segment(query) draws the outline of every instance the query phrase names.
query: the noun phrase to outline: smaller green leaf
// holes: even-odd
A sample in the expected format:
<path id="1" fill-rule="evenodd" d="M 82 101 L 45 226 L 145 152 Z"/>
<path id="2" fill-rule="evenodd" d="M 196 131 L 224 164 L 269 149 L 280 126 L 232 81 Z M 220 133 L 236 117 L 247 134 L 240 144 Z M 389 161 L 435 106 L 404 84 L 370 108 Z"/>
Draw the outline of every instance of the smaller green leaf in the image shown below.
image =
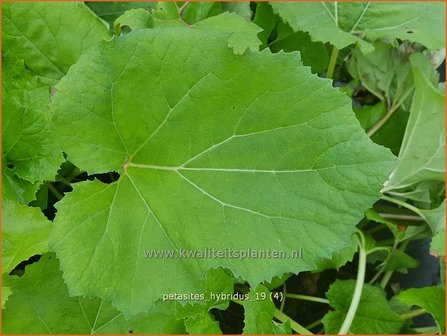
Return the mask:
<path id="1" fill-rule="evenodd" d="M 124 14 L 127 10 L 140 8 L 144 9 L 155 8 L 156 6 L 156 2 L 99 2 L 94 1 L 86 3 L 88 7 L 92 10 L 101 18 L 106 21 L 112 26 L 116 19 L 120 16 Z"/>
<path id="2" fill-rule="evenodd" d="M 400 231 L 398 228 L 398 223 L 397 223 L 392 220 L 384 218 L 374 209 L 372 208 L 370 209 L 369 209 L 365 212 L 365 216 L 368 220 L 383 224 L 388 228 L 396 239 L 399 240 L 403 238 L 404 232 Z"/>
<path id="3" fill-rule="evenodd" d="M 357 334 L 395 334 L 399 332 L 404 322 L 396 313 L 392 311 L 383 290 L 377 287 L 365 284 L 362 293 L 359 305 L 354 319 L 350 329 L 350 333 Z M 322 321 L 325 327 L 326 334 L 337 334 L 346 316 L 353 296 L 355 285 L 355 280 L 336 280 L 330 287 L 327 294 L 330 304 L 335 310 L 330 312 L 325 315 Z"/>
<path id="4" fill-rule="evenodd" d="M 273 316 L 275 310 L 275 306 L 270 298 L 270 292 L 264 285 L 258 285 L 255 289 L 251 289 L 249 295 L 249 299 L 242 302 L 245 312 L 244 325 L 243 334 L 274 334 Z"/>
<path id="5" fill-rule="evenodd" d="M 106 26 L 83 2 L 11 2 L 2 4 L 3 25 L 2 30 L 3 51 L 10 53 L 19 59 L 24 59 L 27 68 L 37 75 L 43 77 L 50 83 L 54 84 L 67 72 L 70 66 L 77 62 L 80 56 L 99 41 L 110 36 Z"/>
<path id="6" fill-rule="evenodd" d="M 180 319 L 185 319 L 185 325 L 188 332 L 192 334 L 222 334 L 218 322 L 214 320 L 209 311 L 214 308 L 224 310 L 228 308 L 230 300 L 234 290 L 234 281 L 231 275 L 225 270 L 221 268 L 217 269 L 210 269 L 207 273 L 205 279 L 205 288 L 203 300 L 190 304 L 177 303 L 176 308 L 176 316 Z"/>
<path id="7" fill-rule="evenodd" d="M 410 115 L 402 145 L 399 155 L 399 162 L 384 187 L 385 192 L 404 188 L 425 181 L 445 181 L 445 127 L 439 126 L 445 124 L 445 95 L 436 87 L 432 84 L 431 80 L 418 65 L 419 61 L 414 62 L 414 58 L 410 58 L 412 63 L 412 67 L 415 85 L 415 92 L 411 108 Z"/>
<path id="8" fill-rule="evenodd" d="M 353 77 L 360 80 L 362 84 L 365 88 L 383 101 L 389 102 L 389 107 L 394 109 L 401 105 L 405 100 L 413 91 L 413 81 L 411 67 L 408 61 L 409 56 L 405 51 L 391 46 L 382 42 L 375 43 L 375 50 L 365 55 L 360 50 L 354 50 L 347 66 L 348 70 Z M 429 63 L 428 58 L 425 62 Z"/>
<path id="9" fill-rule="evenodd" d="M 311 36 L 313 41 L 317 41 L 325 43 L 328 42 L 340 49 L 355 43 L 359 44 L 365 52 L 370 51 L 373 49 L 371 44 L 344 30 L 339 28 L 339 22 L 335 20 L 334 11 L 337 10 L 332 3 L 305 2 L 297 3 L 275 2 L 271 2 L 274 12 L 280 16 L 286 23 L 288 23 L 295 32 L 302 31 L 308 32 Z"/>
<path id="10" fill-rule="evenodd" d="M 225 2 L 221 2 L 221 3 L 223 11 L 226 11 L 235 13 L 243 17 L 247 20 L 251 20 L 252 12 L 250 6 L 250 2 Z"/>
<path id="11" fill-rule="evenodd" d="M 295 31 L 308 31 L 314 41 L 328 42 L 340 49 L 352 44 L 357 43 L 364 52 L 372 51 L 372 45 L 368 43 L 381 39 L 396 41 L 397 39 L 420 43 L 431 49 L 439 49 L 445 47 L 445 16 L 445 5 L 441 3 L 421 2 L 408 3 L 398 2 L 340 2 L 302 2 L 298 3 L 282 2 L 272 2 L 271 4 L 275 12 L 281 16 L 285 22 L 289 23 Z"/>
<path id="12" fill-rule="evenodd" d="M 440 229 L 445 228 L 446 215 L 445 210 L 445 199 L 438 207 L 434 209 L 428 210 L 423 209 L 419 210 L 420 213 L 430 227 L 433 233 L 434 234 L 438 233 Z"/>
<path id="13" fill-rule="evenodd" d="M 287 334 L 292 334 L 292 330 L 290 320 L 285 321 L 287 322 L 282 323 L 278 323 L 274 321 L 273 322 L 273 328 L 274 334 L 282 335 Z"/>
<path id="14" fill-rule="evenodd" d="M 8 56 L 4 59 L 2 77 L 3 82 L 2 89 L 2 103 L 4 113 L 2 115 L 2 147 L 3 159 L 9 171 L 21 179 L 26 180 L 33 184 L 47 180 L 53 179 L 63 159 L 62 152 L 55 144 L 54 136 L 50 128 L 51 113 L 49 109 L 50 87 L 39 80 L 28 71 L 22 61 Z M 11 179 L 10 183 L 15 184 Z"/>
<path id="15" fill-rule="evenodd" d="M 208 18 L 193 25 L 194 28 L 205 29 L 210 29 L 214 31 L 232 33 L 228 40 L 228 46 L 233 49 L 236 54 L 243 54 L 247 48 L 253 51 L 258 51 L 261 43 L 257 35 L 262 29 L 253 23 L 247 21 L 239 15 L 227 12 L 222 14 Z"/>
<path id="16" fill-rule="evenodd" d="M 445 257 L 446 253 L 446 238 L 445 225 L 443 228 L 439 230 L 439 231 L 432 239 L 432 240 L 430 244 L 430 254 L 431 254 L 436 257 Z"/>
<path id="17" fill-rule="evenodd" d="M 8 200 L 16 202 L 20 204 L 27 204 L 35 199 L 35 195 L 39 187 L 39 183 L 32 183 L 20 178 L 12 172 L 9 168 L 5 167 L 5 161 L 2 164 L 2 196 L 4 200 Z"/>
<path id="18" fill-rule="evenodd" d="M 276 26 L 279 19 L 277 15 L 274 14 L 272 8 L 268 3 L 262 2 L 258 2 L 256 5 L 256 9 L 254 19 L 253 17 L 253 22 L 257 25 L 263 29 L 258 35 L 259 39 L 261 40 L 262 44 L 261 48 L 263 49 L 268 46 L 269 38 Z"/>
<path id="19" fill-rule="evenodd" d="M 125 12 L 114 21 L 114 27 L 116 34 L 120 34 L 123 27 L 127 27 L 133 30 L 138 29 L 151 28 L 153 25 L 153 19 L 147 10 L 139 8 L 137 9 L 131 9 Z"/>
<path id="20" fill-rule="evenodd" d="M 209 313 L 205 312 L 200 313 L 190 317 L 185 320 L 185 324 L 186 330 L 189 334 L 222 334 L 219 324 L 219 322 L 214 320 Z"/>
<path id="21" fill-rule="evenodd" d="M 273 52 L 277 52 L 283 50 L 286 52 L 299 51 L 300 53 L 303 64 L 311 67 L 313 73 L 323 73 L 327 68 L 329 61 L 329 54 L 325 45 L 320 42 L 313 42 L 309 34 L 305 32 L 293 32 L 290 26 L 281 21 L 279 21 L 276 29 L 277 35 L 276 40 L 270 43 L 270 48 Z"/>
<path id="22" fill-rule="evenodd" d="M 385 271 L 398 270 L 404 273 L 406 273 L 407 268 L 408 269 L 413 269 L 418 267 L 419 265 L 419 261 L 413 258 L 404 252 L 399 250 L 395 250 L 385 267 Z"/>
<path id="23" fill-rule="evenodd" d="M 395 197 L 401 198 L 403 201 L 410 200 L 414 202 L 416 206 L 425 209 L 429 209 L 433 201 L 437 204 L 444 196 L 444 192 L 445 186 L 443 182 L 439 181 L 423 181 L 406 189 L 397 191 L 393 191 L 392 194 Z"/>
<path id="24" fill-rule="evenodd" d="M 11 287 L 12 292 L 2 313 L 2 332 L 8 334 L 115 334 L 138 333 L 150 334 L 155 333 L 168 334 L 172 333 L 177 334 L 184 333 L 183 321 L 175 319 L 173 305 L 168 302 L 159 302 L 149 314 L 140 314 L 128 320 L 112 306 L 97 298 L 71 297 L 65 284 L 59 267 L 59 263 L 53 252 L 42 256 L 39 261 L 26 267 L 25 273 L 22 277 L 13 276 L 8 279 L 8 283 Z"/>
<path id="25" fill-rule="evenodd" d="M 2 309 L 4 309 L 6 303 L 9 297 L 12 293 L 11 288 L 9 287 L 2 286 L 1 292 L 2 302 Z"/>
<path id="26" fill-rule="evenodd" d="M 211 17 L 222 13 L 222 7 L 220 3 L 216 2 L 190 2 L 184 7 L 185 4 L 178 4 L 174 2 L 158 2 L 156 8 L 150 11 L 154 18 L 154 27 L 186 26 L 186 24 L 192 25 L 209 17 Z M 182 14 L 183 22 L 180 19 L 180 11 L 183 6 Z"/>
<path id="27" fill-rule="evenodd" d="M 263 284 L 268 290 L 272 290 L 277 288 L 284 284 L 287 279 L 293 274 L 291 273 L 286 273 L 281 276 L 282 277 L 277 276 L 273 277 L 270 281 L 266 282 L 263 283 Z"/>
<path id="28" fill-rule="evenodd" d="M 361 126 L 366 130 L 370 128 L 386 114 L 387 110 L 386 103 L 382 101 L 374 105 L 365 105 L 360 107 L 355 105 L 353 107 L 356 116 L 359 121 Z"/>
<path id="29" fill-rule="evenodd" d="M 221 3 L 217 2 L 189 2 L 189 3 L 183 14 L 183 18 L 190 24 L 194 24 L 207 18 L 215 16 L 221 14 L 223 11 Z M 181 5 L 178 6 L 181 7 Z"/>
<path id="30" fill-rule="evenodd" d="M 436 322 L 441 335 L 445 333 L 445 290 L 440 286 L 431 286 L 433 287 L 415 288 L 408 289 L 400 293 L 397 298 L 402 302 L 408 305 L 413 306 L 417 306 L 422 308 L 432 315 Z"/>
<path id="31" fill-rule="evenodd" d="M 2 232 L 3 236 L 2 251 L 2 274 L 8 274 L 21 262 L 28 259 L 34 255 L 48 251 L 48 239 L 51 228 L 51 223 L 38 208 L 32 208 L 24 205 L 20 205 L 14 202 L 3 200 L 2 205 Z"/>

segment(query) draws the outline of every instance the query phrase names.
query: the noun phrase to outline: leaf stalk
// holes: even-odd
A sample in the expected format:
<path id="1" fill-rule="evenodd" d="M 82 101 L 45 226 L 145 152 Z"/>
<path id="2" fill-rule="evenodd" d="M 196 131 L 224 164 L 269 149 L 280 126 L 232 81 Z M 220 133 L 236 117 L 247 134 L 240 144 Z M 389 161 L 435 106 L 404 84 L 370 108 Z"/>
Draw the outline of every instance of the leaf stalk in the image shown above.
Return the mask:
<path id="1" fill-rule="evenodd" d="M 341 327 L 338 334 L 343 335 L 348 334 L 350 329 L 359 305 L 362 293 L 364 283 L 365 279 L 366 265 L 366 258 L 367 254 L 365 248 L 365 239 L 361 231 L 357 231 L 359 240 L 359 261 L 357 277 L 354 292 L 349 309 Z"/>
<path id="2" fill-rule="evenodd" d="M 338 56 L 339 50 L 337 47 L 333 46 L 333 47 L 329 63 L 327 70 L 327 73 L 326 78 L 331 79 L 333 78 L 335 68 Z"/>

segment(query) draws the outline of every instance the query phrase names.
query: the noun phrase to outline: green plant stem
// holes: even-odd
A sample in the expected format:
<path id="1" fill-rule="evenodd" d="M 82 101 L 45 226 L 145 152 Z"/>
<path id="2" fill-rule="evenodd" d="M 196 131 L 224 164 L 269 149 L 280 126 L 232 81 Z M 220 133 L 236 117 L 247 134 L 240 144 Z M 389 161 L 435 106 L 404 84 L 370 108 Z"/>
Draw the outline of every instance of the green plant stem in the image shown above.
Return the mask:
<path id="1" fill-rule="evenodd" d="M 404 96 L 396 103 L 391 104 L 386 114 L 374 125 L 368 130 L 367 135 L 370 137 L 376 133 L 389 119 L 393 114 L 403 103 L 408 96 L 412 91 L 413 90 L 408 90 Z"/>
<path id="2" fill-rule="evenodd" d="M 395 198 L 384 195 L 382 195 L 381 199 L 395 204 L 403 207 L 423 217 L 420 212 L 419 209 L 405 202 L 399 200 Z"/>
<path id="3" fill-rule="evenodd" d="M 184 19 L 183 15 L 188 6 L 189 6 L 190 2 L 188 1 L 187 1 L 178 9 L 179 19 L 182 23 L 184 23 L 187 27 L 191 27 L 191 24 Z"/>
<path id="4" fill-rule="evenodd" d="M 295 321 L 285 314 L 280 310 L 276 308 L 275 309 L 274 314 L 274 318 L 275 318 L 283 323 L 289 321 L 290 324 L 292 329 L 293 330 L 299 334 L 306 335 L 313 335 L 313 333 Z M 236 303 L 242 305 L 243 305 L 243 301 L 239 300 L 230 300 Z"/>
<path id="5" fill-rule="evenodd" d="M 426 314 L 428 312 L 424 309 L 417 309 L 401 315 L 400 317 L 405 320 L 410 319 Z"/>
<path id="6" fill-rule="evenodd" d="M 336 64 L 338 56 L 339 50 L 339 49 L 334 46 L 333 47 L 329 63 L 327 70 L 327 73 L 326 78 L 332 79 L 333 77 Z"/>
<path id="7" fill-rule="evenodd" d="M 285 303 L 287 292 L 286 284 L 284 281 L 283 288 L 283 299 L 280 304 L 280 311 L 283 311 L 284 309 Z"/>
<path id="8" fill-rule="evenodd" d="M 386 272 L 381 280 L 380 285 L 383 289 L 384 288 L 386 287 L 394 272 L 394 270 L 390 270 Z M 408 240 L 407 240 L 403 242 L 398 249 L 398 250 L 403 252 L 406 248 L 410 241 Z"/>
<path id="9" fill-rule="evenodd" d="M 306 295 L 294 294 L 288 293 L 284 295 L 286 296 L 284 297 L 296 299 L 309 301 L 327 304 L 329 304 L 329 300 L 328 300 L 324 298 L 316 297 Z"/>
<path id="10" fill-rule="evenodd" d="M 376 241 L 376 246 L 380 247 L 391 246 L 394 244 L 395 240 L 396 239 L 388 239 L 384 240 L 381 240 L 377 242 Z M 369 251 L 368 253 L 370 253 Z"/>
<path id="11" fill-rule="evenodd" d="M 418 216 L 408 215 L 391 214 L 387 213 L 379 213 L 380 216 L 386 219 L 398 220 L 413 221 L 424 221 L 424 219 Z"/>
<path id="12" fill-rule="evenodd" d="M 274 317 L 283 323 L 289 321 L 290 324 L 292 329 L 293 330 L 299 334 L 304 335 L 312 335 L 314 334 L 282 312 L 278 309 L 275 308 L 274 315 Z"/>
<path id="13" fill-rule="evenodd" d="M 439 328 L 435 326 L 431 327 L 423 327 L 410 329 L 416 333 L 421 334 L 427 335 L 438 334 L 436 333 L 443 334 L 439 332 Z"/>
<path id="14" fill-rule="evenodd" d="M 393 244 L 391 251 L 388 255 L 381 268 L 369 282 L 370 285 L 374 283 L 384 272 L 388 264 L 395 252 L 397 248 L 398 242 L 399 241 L 395 240 L 394 239 Z"/>
<path id="15" fill-rule="evenodd" d="M 63 196 L 51 183 L 48 183 L 48 188 L 51 193 L 59 200 L 60 200 L 64 197 Z"/>
<path id="16" fill-rule="evenodd" d="M 306 326 L 306 329 L 310 330 L 311 329 L 321 324 L 322 324 L 322 319 L 317 319 L 319 320 L 315 321 L 312 323 Z"/>
<path id="17" fill-rule="evenodd" d="M 367 254 L 365 250 L 365 243 L 363 235 L 360 231 L 359 233 L 359 261 L 357 277 L 353 297 L 349 309 L 341 327 L 338 334 L 343 335 L 348 334 L 356 313 L 361 297 L 364 283 L 365 279 L 366 265 L 366 258 Z"/>
<path id="18" fill-rule="evenodd" d="M 375 124 L 367 131 L 367 135 L 370 137 L 372 137 L 388 120 L 392 115 L 394 113 L 395 109 L 389 109 L 386 114 Z"/>
<path id="19" fill-rule="evenodd" d="M 364 231 L 369 234 L 377 233 L 378 232 L 382 230 L 387 229 L 387 227 L 383 225 L 375 225 L 375 226 L 369 229 L 365 230 Z"/>

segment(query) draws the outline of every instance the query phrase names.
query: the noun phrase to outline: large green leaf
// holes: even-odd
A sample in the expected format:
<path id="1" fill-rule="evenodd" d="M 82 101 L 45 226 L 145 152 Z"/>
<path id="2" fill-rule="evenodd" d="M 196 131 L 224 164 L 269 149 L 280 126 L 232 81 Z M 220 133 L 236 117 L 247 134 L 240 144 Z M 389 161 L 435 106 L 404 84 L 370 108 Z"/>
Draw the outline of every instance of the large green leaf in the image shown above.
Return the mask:
<path id="1" fill-rule="evenodd" d="M 380 288 L 364 284 L 362 293 L 359 305 L 350 329 L 350 333 L 355 334 L 395 334 L 399 332 L 404 322 L 396 313 L 392 311 L 383 290 Z M 331 286 L 327 294 L 330 304 L 335 310 L 326 314 L 323 319 L 326 334 L 337 334 L 346 316 L 353 296 L 355 284 L 355 280 L 347 280 L 345 281 L 337 280 Z"/>
<path id="2" fill-rule="evenodd" d="M 50 123 L 51 117 L 49 107 L 50 87 L 44 84 L 25 69 L 23 62 L 7 57 L 3 63 L 2 79 L 3 83 L 2 88 L 2 146 L 3 160 L 6 166 L 4 174 L 9 174 L 6 183 L 11 187 L 7 187 L 12 192 L 7 192 L 6 197 L 12 199 L 16 198 L 20 201 L 24 199 L 29 200 L 29 197 L 20 197 L 29 189 L 36 190 L 31 185 L 44 180 L 54 179 L 58 168 L 63 159 L 62 152 L 56 145 L 51 132 Z"/>
<path id="3" fill-rule="evenodd" d="M 81 54 L 91 47 L 98 41 L 109 36 L 107 28 L 103 22 L 91 12 L 89 8 L 82 2 L 9 2 L 2 4 L 2 11 L 3 22 L 2 33 L 3 51 L 24 60 L 27 67 L 34 73 L 47 79 L 52 83 L 58 80 L 66 73 L 70 66 L 76 62 Z"/>
<path id="4" fill-rule="evenodd" d="M 271 4 L 275 12 L 296 31 L 308 31 L 314 41 L 329 42 L 340 49 L 357 42 L 364 52 L 372 51 L 372 46 L 368 41 L 372 42 L 379 39 L 394 39 L 408 40 L 412 42 L 417 42 L 431 49 L 442 49 L 445 45 L 445 7 L 444 3 L 424 2 L 405 3 L 401 2 L 323 2 L 303 2 L 299 3 L 281 2 L 272 2 Z"/>
<path id="5" fill-rule="evenodd" d="M 440 334 L 445 334 L 445 290 L 440 286 L 431 286 L 433 287 L 415 288 L 408 289 L 400 293 L 397 297 L 400 301 L 410 306 L 418 306 L 425 309 L 429 313 L 433 316 L 439 328 Z"/>
<path id="6" fill-rule="evenodd" d="M 42 213 L 39 208 L 32 208 L 24 205 L 20 205 L 14 202 L 3 200 L 2 205 L 2 273 L 8 273 L 16 267 L 21 262 L 26 260 L 36 254 L 40 254 L 44 252 L 48 251 L 48 239 L 51 227 L 51 223 Z"/>
<path id="7" fill-rule="evenodd" d="M 78 297 L 70 297 L 59 268 L 59 263 L 54 254 L 50 253 L 43 256 L 38 262 L 26 267 L 25 275 L 21 277 L 9 277 L 12 292 L 2 313 L 2 331 L 6 334 L 126 334 L 130 333 L 141 334 L 155 334 L 184 333 L 183 321 L 176 320 L 172 303 L 158 302 L 150 314 L 141 314 L 128 320 L 112 306 L 99 299 Z"/>
<path id="8" fill-rule="evenodd" d="M 399 162 L 386 184 L 384 190 L 387 191 L 404 188 L 417 183 L 429 180 L 441 181 L 445 181 L 445 94 L 438 88 L 433 85 L 431 81 L 423 72 L 423 70 L 412 62 L 415 86 L 415 90 L 408 123 L 399 156 Z"/>
<path id="9" fill-rule="evenodd" d="M 166 291 L 183 292 L 201 291 L 200 280 L 209 268 L 226 267 L 253 286 L 276 275 L 315 269 L 318 261 L 348 246 L 355 226 L 378 197 L 381 186 L 394 164 L 394 156 L 387 150 L 372 143 L 360 127 L 352 111 L 350 99 L 332 87 L 330 81 L 318 78 L 302 65 L 297 54 L 272 54 L 267 51 L 235 56 L 226 44 L 231 34 L 180 28 L 138 30 L 108 42 L 101 43 L 77 63 L 60 83 L 54 101 L 54 124 L 62 146 L 73 163 L 91 173 L 118 171 L 122 174 L 117 182 L 106 185 L 98 181 L 76 184 L 72 193 L 57 204 L 58 212 L 52 234 L 52 246 L 59 256 L 66 281 L 73 294 L 96 295 L 114 302 L 127 316 L 149 309 L 150 305 Z M 211 247 L 217 250 L 280 250 L 289 255 L 301 248 L 303 252 L 300 258 L 183 258 L 145 258 L 144 250 L 202 250 Z"/>

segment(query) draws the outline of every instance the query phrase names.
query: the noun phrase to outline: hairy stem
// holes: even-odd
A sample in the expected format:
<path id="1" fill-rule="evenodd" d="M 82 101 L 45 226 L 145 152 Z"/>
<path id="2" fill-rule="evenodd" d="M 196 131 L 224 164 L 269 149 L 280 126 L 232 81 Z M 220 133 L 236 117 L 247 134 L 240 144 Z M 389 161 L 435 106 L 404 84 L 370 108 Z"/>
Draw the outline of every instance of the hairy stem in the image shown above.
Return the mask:
<path id="1" fill-rule="evenodd" d="M 349 309 L 341 327 L 338 333 L 342 335 L 348 334 L 358 308 L 360 301 L 362 293 L 365 278 L 366 264 L 366 259 L 365 242 L 363 234 L 360 232 L 358 232 L 359 240 L 359 261 L 358 270 L 355 288 L 351 303 Z"/>

